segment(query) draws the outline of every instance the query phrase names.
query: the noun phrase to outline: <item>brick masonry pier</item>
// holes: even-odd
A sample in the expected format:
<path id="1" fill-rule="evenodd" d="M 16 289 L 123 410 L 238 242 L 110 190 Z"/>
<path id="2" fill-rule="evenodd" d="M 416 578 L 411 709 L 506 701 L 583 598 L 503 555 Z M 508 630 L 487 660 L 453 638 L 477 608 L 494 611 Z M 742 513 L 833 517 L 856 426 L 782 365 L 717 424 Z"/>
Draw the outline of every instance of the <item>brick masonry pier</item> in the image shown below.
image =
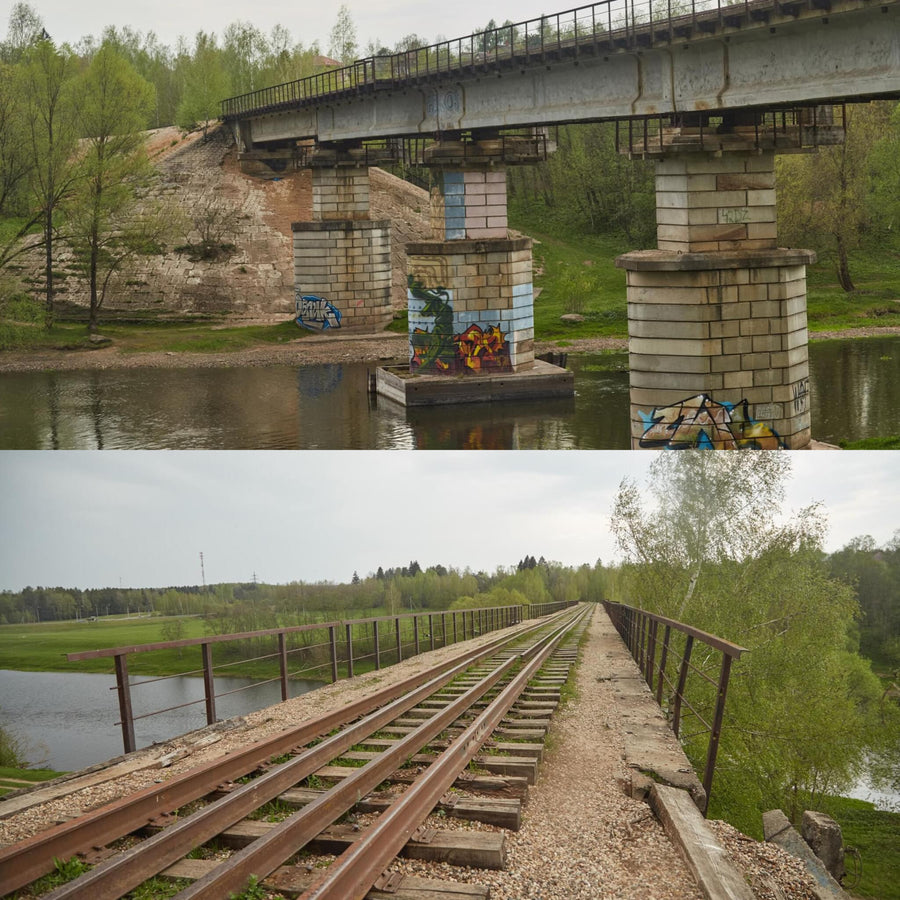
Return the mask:
<path id="1" fill-rule="evenodd" d="M 298 323 L 315 330 L 339 328 L 360 331 L 379 331 L 392 321 L 391 292 L 391 229 L 389 221 L 369 220 L 369 171 L 364 156 L 355 155 L 353 150 L 338 151 L 318 150 L 312 156 L 312 222 L 292 222 L 296 312 Z"/>
<path id="2" fill-rule="evenodd" d="M 657 233 L 658 250 L 628 253 L 618 258 L 616 264 L 626 270 L 629 328 L 630 411 L 633 448 L 802 449 L 810 444 L 808 339 L 806 309 L 806 266 L 816 259 L 811 251 L 777 249 L 775 150 L 760 145 L 771 138 L 754 127 L 709 135 L 698 129 L 672 129 L 663 136 L 656 171 Z"/>

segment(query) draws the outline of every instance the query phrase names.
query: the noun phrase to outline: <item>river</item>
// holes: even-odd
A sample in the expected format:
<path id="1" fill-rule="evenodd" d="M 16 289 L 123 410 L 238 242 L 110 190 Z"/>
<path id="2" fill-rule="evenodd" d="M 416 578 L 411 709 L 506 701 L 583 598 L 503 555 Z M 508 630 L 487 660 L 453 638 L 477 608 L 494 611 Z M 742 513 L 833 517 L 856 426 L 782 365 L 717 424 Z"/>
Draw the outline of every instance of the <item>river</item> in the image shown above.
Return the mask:
<path id="1" fill-rule="evenodd" d="M 0 449 L 628 449 L 628 371 L 608 371 L 607 360 L 591 355 L 572 355 L 568 364 L 575 374 L 576 396 L 572 399 L 464 405 L 426 409 L 407 409 L 367 393 L 368 364 L 343 364 L 238 368 L 132 369 L 0 374 Z M 819 342 L 810 346 L 811 411 L 814 438 L 831 443 L 900 433 L 900 336 Z"/>
<path id="2" fill-rule="evenodd" d="M 83 673 L 30 672 L 0 670 L 0 725 L 9 729 L 24 745 L 29 762 L 62 771 L 74 771 L 109 759 L 123 752 L 122 731 L 119 722 L 115 676 Z M 134 721 L 136 742 L 139 749 L 206 725 L 203 683 L 201 678 L 175 676 L 138 687 L 142 677 L 131 678 L 134 716 L 196 700 L 200 703 Z M 216 677 L 216 710 L 218 718 L 227 719 L 281 702 L 281 682 L 260 684 L 227 696 L 218 695 L 254 685 L 249 678 Z M 318 682 L 291 680 L 291 697 L 319 687 Z"/>

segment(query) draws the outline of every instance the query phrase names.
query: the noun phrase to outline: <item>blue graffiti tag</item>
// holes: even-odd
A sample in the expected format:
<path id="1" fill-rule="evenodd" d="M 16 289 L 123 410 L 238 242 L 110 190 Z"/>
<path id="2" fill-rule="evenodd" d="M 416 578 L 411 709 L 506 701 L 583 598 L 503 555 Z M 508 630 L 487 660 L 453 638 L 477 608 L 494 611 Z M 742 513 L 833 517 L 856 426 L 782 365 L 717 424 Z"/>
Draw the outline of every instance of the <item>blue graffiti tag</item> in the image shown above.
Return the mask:
<path id="1" fill-rule="evenodd" d="M 312 295 L 303 295 L 296 298 L 296 321 L 299 326 L 311 330 L 322 331 L 329 328 L 340 328 L 342 315 L 340 311 L 324 298 Z"/>

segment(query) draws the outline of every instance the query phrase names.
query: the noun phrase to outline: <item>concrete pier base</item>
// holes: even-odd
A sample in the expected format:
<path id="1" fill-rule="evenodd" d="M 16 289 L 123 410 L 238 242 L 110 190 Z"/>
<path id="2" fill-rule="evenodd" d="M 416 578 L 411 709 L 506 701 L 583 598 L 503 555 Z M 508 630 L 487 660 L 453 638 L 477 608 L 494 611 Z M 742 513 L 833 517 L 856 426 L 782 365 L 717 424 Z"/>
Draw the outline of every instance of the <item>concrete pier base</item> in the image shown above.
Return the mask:
<path id="1" fill-rule="evenodd" d="M 570 371 L 540 360 L 535 360 L 531 368 L 517 373 L 508 371 L 491 374 L 470 374 L 457 376 L 413 374 L 404 366 L 378 368 L 375 373 L 375 392 L 407 407 L 552 398 L 565 398 L 574 396 L 574 374 Z"/>

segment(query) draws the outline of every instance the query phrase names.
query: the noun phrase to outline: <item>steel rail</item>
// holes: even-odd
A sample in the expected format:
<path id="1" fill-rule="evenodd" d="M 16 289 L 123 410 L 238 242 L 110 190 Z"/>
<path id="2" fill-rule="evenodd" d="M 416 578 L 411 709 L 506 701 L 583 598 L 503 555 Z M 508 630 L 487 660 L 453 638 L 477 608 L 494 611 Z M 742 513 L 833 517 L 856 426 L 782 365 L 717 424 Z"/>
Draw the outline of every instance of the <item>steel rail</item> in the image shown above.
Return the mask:
<path id="1" fill-rule="evenodd" d="M 245 888 L 252 874 L 261 879 L 270 874 L 335 820 L 348 811 L 410 757 L 421 750 L 469 709 L 519 663 L 523 654 L 516 654 L 503 661 L 475 685 L 390 748 L 354 772 L 341 782 L 278 824 L 264 836 L 257 839 L 175 896 L 179 900 L 215 900 Z"/>
<path id="2" fill-rule="evenodd" d="M 284 754 L 366 714 L 382 704 L 391 702 L 414 688 L 463 663 L 471 664 L 490 655 L 498 649 L 545 626 L 546 622 L 529 626 L 511 635 L 506 635 L 350 704 L 334 712 L 301 725 L 157 785 L 153 785 L 19 842 L 0 849 L 0 891 L 4 895 L 25 886 L 53 869 L 55 859 L 65 859 L 108 843 L 147 824 L 161 814 L 170 812 L 209 793 L 218 786 L 248 773 L 272 757 Z"/>
<path id="3" fill-rule="evenodd" d="M 93 900 L 114 900 L 183 857 L 186 848 L 201 845 L 331 761 L 357 743 L 404 713 L 470 668 L 473 662 L 466 661 L 445 672 L 335 734 L 250 782 L 241 786 L 218 801 L 182 819 L 145 841 L 105 862 L 46 896 L 46 900 L 70 900 L 89 897 Z M 369 790 L 384 780 L 382 774 Z M 349 806 L 357 801 L 356 795 Z"/>
<path id="4" fill-rule="evenodd" d="M 516 701 L 528 683 L 563 639 L 588 614 L 585 609 L 541 641 L 543 646 L 470 726 L 432 763 L 415 783 L 379 817 L 377 821 L 334 862 L 318 882 L 304 892 L 299 900 L 362 900 L 380 875 L 431 811 L 461 771 L 477 754 L 489 736 Z M 191 896 L 186 891 L 181 897 Z"/>

